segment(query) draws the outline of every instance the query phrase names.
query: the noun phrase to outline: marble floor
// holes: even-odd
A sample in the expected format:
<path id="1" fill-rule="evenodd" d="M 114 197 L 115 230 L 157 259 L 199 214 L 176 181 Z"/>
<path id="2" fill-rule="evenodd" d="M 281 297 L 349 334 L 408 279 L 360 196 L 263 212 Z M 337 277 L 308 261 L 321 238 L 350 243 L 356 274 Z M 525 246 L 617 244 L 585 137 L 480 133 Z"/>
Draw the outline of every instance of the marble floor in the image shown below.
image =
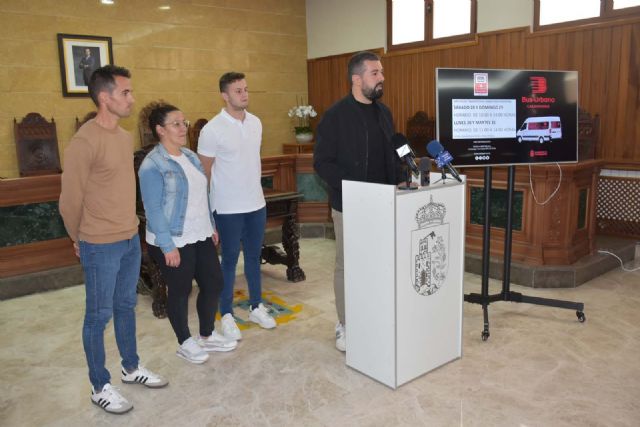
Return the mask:
<path id="1" fill-rule="evenodd" d="M 126 415 L 109 415 L 91 403 L 81 338 L 84 297 L 82 285 L 0 302 L 0 426 L 452 426 L 639 426 L 640 418 L 640 272 L 625 272 L 618 268 L 574 289 L 532 289 L 513 286 L 512 290 L 535 296 L 584 301 L 587 321 L 579 324 L 573 311 L 503 302 L 490 305 L 491 338 L 481 342 L 482 314 L 480 306 L 464 303 L 463 357 L 405 385 L 394 391 L 345 366 L 344 355 L 334 348 L 333 330 L 335 322 L 331 279 L 334 241 L 321 239 L 301 240 L 301 262 L 308 280 L 293 284 L 285 281 L 283 267 L 267 265 L 263 267 L 264 289 L 277 295 L 288 304 L 302 307 L 293 320 L 270 331 L 248 328 L 235 352 L 213 355 L 205 365 L 191 365 L 175 356 L 176 342 L 167 319 L 153 318 L 149 296 L 140 296 L 137 311 L 139 352 L 145 365 L 169 378 L 171 385 L 158 391 L 121 383 L 117 376 L 119 361 L 111 324 L 106 331 L 107 363 L 114 377 L 113 383 L 133 402 L 135 409 Z M 466 274 L 465 292 L 479 292 L 480 276 Z M 191 295 L 192 332 L 196 325 L 194 299 Z M 499 292 L 499 283 L 491 281 L 491 293 Z M 638 260 L 625 265 L 631 269 L 640 264 Z M 247 287 L 240 275 L 238 288 Z"/>

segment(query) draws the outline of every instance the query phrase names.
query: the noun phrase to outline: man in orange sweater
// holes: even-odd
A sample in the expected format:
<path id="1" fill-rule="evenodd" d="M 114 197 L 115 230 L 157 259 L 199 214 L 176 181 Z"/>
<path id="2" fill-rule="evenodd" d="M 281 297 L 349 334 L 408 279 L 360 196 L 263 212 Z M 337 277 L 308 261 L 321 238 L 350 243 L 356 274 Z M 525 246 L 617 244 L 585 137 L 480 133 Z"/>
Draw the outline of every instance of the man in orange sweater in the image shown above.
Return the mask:
<path id="1" fill-rule="evenodd" d="M 130 116 L 134 102 L 129 70 L 109 64 L 94 71 L 89 82 L 89 93 L 98 110 L 96 117 L 83 125 L 73 137 L 65 151 L 59 207 L 65 226 L 84 271 L 86 295 L 86 307 L 82 337 L 89 370 L 89 378 L 92 385 L 91 401 L 109 413 L 125 413 L 134 407 L 110 383 L 110 375 L 105 366 L 104 329 L 113 315 L 116 340 L 122 361 L 122 382 L 127 383 L 140 383 L 152 388 L 167 386 L 167 381 L 140 365 L 137 353 L 135 307 L 137 299 L 136 288 L 140 270 L 141 254 L 135 203 L 136 199 L 135 178 L 133 166 L 133 137 L 118 125 L 119 119 Z"/>

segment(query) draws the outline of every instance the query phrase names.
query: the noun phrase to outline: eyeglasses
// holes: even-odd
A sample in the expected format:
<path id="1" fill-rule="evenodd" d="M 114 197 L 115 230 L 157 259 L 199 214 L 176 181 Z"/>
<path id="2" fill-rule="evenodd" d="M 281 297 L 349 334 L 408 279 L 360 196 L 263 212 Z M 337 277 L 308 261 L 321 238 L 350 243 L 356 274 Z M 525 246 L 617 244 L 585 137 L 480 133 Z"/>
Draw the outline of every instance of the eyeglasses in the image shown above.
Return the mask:
<path id="1" fill-rule="evenodd" d="M 179 120 L 175 120 L 177 121 L 169 122 L 165 123 L 162 127 L 171 126 L 175 128 L 178 128 L 182 126 L 186 127 L 187 129 L 190 125 L 190 121 L 188 120 L 181 121 Z"/>

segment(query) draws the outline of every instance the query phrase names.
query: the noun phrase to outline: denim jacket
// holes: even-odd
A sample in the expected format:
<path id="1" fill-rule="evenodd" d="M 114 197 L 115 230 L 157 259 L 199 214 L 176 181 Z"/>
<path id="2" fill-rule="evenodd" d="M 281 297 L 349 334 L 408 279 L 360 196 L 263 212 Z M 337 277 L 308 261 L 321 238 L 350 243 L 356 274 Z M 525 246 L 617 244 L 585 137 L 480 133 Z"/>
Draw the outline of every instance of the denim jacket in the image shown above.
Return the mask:
<path id="1" fill-rule="evenodd" d="M 182 168 L 176 161 L 172 159 L 167 151 L 160 143 L 146 155 L 138 171 L 140 187 L 146 218 L 146 228 L 157 236 L 155 243 L 165 254 L 176 248 L 171 236 L 182 236 L 188 199 L 188 180 Z M 182 154 L 186 156 L 197 169 L 204 174 L 204 170 L 196 154 L 189 149 L 181 148 Z M 211 223 L 215 231 L 215 221 L 209 208 Z"/>

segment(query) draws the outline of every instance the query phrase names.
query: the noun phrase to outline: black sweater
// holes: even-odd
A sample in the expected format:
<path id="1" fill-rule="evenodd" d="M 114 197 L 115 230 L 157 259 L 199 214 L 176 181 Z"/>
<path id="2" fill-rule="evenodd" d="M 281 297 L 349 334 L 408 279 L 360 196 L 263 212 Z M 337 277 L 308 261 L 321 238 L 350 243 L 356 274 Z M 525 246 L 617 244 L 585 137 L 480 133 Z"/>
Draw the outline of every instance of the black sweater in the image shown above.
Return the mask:
<path id="1" fill-rule="evenodd" d="M 327 110 L 318 125 L 314 153 L 314 168 L 321 179 L 325 181 L 329 188 L 330 203 L 332 208 L 342 212 L 342 180 L 367 181 L 368 154 L 368 134 L 366 120 L 354 97 L 350 94 L 333 105 Z M 387 183 L 395 185 L 400 181 L 400 162 L 391 142 L 391 138 L 394 133 L 394 129 L 390 110 L 382 103 L 374 102 L 378 111 L 378 116 L 385 139 L 384 147 Z"/>

